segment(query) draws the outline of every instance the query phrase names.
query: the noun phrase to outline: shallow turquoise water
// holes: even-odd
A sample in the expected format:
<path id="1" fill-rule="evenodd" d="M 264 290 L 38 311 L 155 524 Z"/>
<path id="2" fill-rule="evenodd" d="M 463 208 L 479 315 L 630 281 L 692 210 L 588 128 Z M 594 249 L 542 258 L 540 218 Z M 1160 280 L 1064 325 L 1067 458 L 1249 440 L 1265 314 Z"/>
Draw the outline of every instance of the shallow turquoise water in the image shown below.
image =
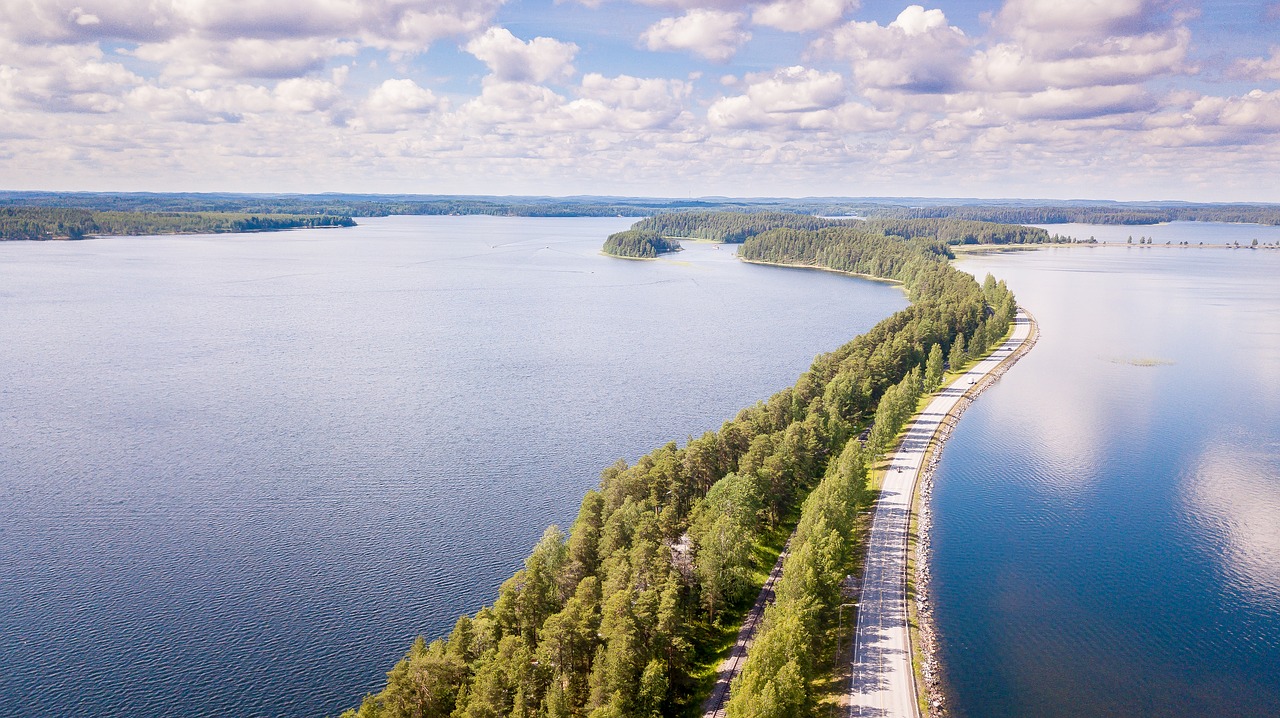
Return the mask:
<path id="1" fill-rule="evenodd" d="M 1033 351 L 969 409 L 944 451 L 934 491 L 933 581 L 942 656 L 955 716 L 1280 716 L 1280 251 L 1100 247 L 1059 249 L 962 259 L 962 270 L 1005 278 L 1040 323 L 1043 336 Z M 1107 232 L 1219 244 L 1223 236 L 1257 236 L 1266 243 L 1280 239 L 1280 229 L 1226 225 L 1169 225 L 1143 228 L 1086 228 L 1102 239 Z"/>
<path id="2" fill-rule="evenodd" d="M 317 716 L 336 713 L 377 687 L 417 633 L 436 637 L 493 597 L 550 522 L 571 523 L 582 495 L 608 463 L 717 427 L 739 409 L 792 383 L 818 352 L 835 348 L 906 304 L 897 288 L 823 273 L 746 265 L 730 249 L 695 244 L 667 261 L 633 262 L 600 256 L 602 240 L 631 219 L 397 218 L 362 220 L 359 228 L 234 236 L 101 239 L 74 243 L 0 243 L 0 609 L 0 716 Z"/>

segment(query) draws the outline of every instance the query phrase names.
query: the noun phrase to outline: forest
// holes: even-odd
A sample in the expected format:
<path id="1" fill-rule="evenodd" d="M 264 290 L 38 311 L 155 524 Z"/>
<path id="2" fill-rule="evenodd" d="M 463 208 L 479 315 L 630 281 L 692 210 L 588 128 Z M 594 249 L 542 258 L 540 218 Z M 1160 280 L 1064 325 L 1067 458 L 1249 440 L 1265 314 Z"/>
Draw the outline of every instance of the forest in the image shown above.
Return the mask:
<path id="1" fill-rule="evenodd" d="M 838 224 L 811 229 L 777 226 L 744 235 L 742 252 L 755 260 L 861 272 L 903 283 L 912 303 L 838 349 L 818 356 L 795 384 L 742 411 L 716 431 L 657 448 L 631 465 L 621 461 L 603 471 L 598 488 L 587 492 L 569 532 L 550 526 L 519 570 L 499 587 L 495 602 L 459 619 L 448 636 L 429 641 L 420 637 L 387 675 L 387 686 L 344 714 L 345 718 L 437 717 L 608 718 L 694 715 L 714 679 L 714 667 L 789 534 L 793 537 L 776 596 L 727 708 L 733 718 L 789 718 L 813 714 L 833 655 L 841 581 L 859 562 L 856 516 L 868 503 L 867 472 L 875 457 L 889 448 L 923 392 L 941 382 L 944 354 L 957 367 L 1005 335 L 1016 309 L 1015 299 L 1003 283 L 982 283 L 951 267 L 949 247 L 934 237 L 903 238 Z M 686 231 L 713 233 L 728 227 L 807 223 L 813 218 L 775 219 L 707 216 Z M 866 444 L 854 438 L 870 425 Z"/>
<path id="2" fill-rule="evenodd" d="M 1049 242 L 1054 240 L 1045 229 L 1015 225 L 955 219 L 836 219 L 784 212 L 763 212 L 755 213 L 686 211 L 660 214 L 635 223 L 635 229 L 650 231 L 669 238 L 687 237 L 729 243 L 739 243 L 772 229 L 814 230 L 843 227 L 870 237 L 893 236 L 905 239 L 927 238 L 946 244 L 1024 244 Z"/>
<path id="3" fill-rule="evenodd" d="M 80 239 L 95 235 L 135 235 L 245 232 L 314 227 L 354 227 L 354 221 L 348 216 L 317 215 L 287 215 L 273 214 L 257 215 L 229 212 L 168 212 L 100 211 L 81 209 L 38 207 L 0 207 L 0 240 Z"/>
<path id="4" fill-rule="evenodd" d="M 763 212 L 889 219 L 952 219 L 1014 224 L 1048 224 L 1081 223 L 1143 225 L 1174 221 L 1237 222 L 1280 225 L 1280 204 L 1212 204 L 1204 203 L 1013 200 L 968 200 L 920 198 L 759 198 L 741 199 L 718 197 L 684 199 L 662 198 L 421 195 L 177 193 L 41 192 L 0 191 L 0 207 L 70 208 L 103 211 L 188 212 L 230 212 L 250 214 L 335 215 L 345 217 L 368 217 L 398 215 L 477 215 L 543 217 L 643 217 L 686 212 L 757 214 Z M 663 231 L 668 236 L 695 236 Z"/>
<path id="5" fill-rule="evenodd" d="M 656 258 L 659 254 L 681 250 L 679 242 L 665 238 L 656 232 L 642 229 L 630 229 L 609 235 L 603 246 L 603 252 L 610 255 L 629 258 Z"/>

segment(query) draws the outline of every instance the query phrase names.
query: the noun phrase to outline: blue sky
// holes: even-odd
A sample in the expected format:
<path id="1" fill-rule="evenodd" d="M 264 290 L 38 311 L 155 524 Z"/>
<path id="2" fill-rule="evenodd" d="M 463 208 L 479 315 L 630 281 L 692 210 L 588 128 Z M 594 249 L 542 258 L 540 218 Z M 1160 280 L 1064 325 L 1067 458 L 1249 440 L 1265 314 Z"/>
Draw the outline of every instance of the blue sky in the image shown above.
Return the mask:
<path id="1" fill-rule="evenodd" d="M 1280 174 L 1280 3 L 1158 0 L 960 0 L 919 5 L 881 0 L 319 0 L 13 0 L 0 5 L 0 169 L 7 189 L 232 191 L 791 196 L 838 195 L 1279 201 L 1272 179 Z"/>

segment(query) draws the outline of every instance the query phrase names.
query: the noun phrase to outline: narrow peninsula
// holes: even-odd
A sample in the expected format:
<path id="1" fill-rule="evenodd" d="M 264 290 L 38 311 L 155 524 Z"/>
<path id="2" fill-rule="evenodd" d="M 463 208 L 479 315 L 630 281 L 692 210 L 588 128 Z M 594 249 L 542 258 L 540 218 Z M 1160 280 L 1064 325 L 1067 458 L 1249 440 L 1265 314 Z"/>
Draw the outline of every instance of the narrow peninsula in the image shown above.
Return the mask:
<path id="1" fill-rule="evenodd" d="M 458 619 L 450 636 L 418 641 L 389 673 L 386 686 L 343 715 L 362 718 L 393 716 L 530 716 L 604 718 L 695 715 L 717 679 L 717 669 L 789 535 L 792 539 L 776 592 L 726 707 L 729 718 L 787 718 L 809 714 L 832 701 L 831 675 L 841 629 L 842 583 L 861 563 L 863 539 L 859 515 L 873 501 L 868 478 L 879 457 L 891 447 L 923 395 L 943 382 L 947 360 L 958 367 L 989 351 L 1007 335 L 1017 310 L 1014 296 L 1001 281 L 980 282 L 951 266 L 949 242 L 1034 243 L 1050 240 L 1042 229 L 935 219 L 870 222 L 778 213 L 675 213 L 644 220 L 628 236 L 644 246 L 676 235 L 742 240 L 741 254 L 754 260 L 859 273 L 901 282 L 913 303 L 833 352 L 820 355 L 795 384 L 740 412 L 718 431 L 655 449 L 632 465 L 620 462 L 603 470 L 599 488 L 588 492 L 568 534 L 553 525 L 490 605 Z"/>

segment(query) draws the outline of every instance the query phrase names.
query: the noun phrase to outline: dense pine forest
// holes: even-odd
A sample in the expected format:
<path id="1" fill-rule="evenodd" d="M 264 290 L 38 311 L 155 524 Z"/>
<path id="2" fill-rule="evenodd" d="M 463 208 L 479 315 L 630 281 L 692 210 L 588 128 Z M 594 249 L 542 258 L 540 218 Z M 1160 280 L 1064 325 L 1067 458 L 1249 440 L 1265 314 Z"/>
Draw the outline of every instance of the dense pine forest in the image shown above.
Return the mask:
<path id="1" fill-rule="evenodd" d="M 609 235 L 604 244 L 603 251 L 607 254 L 621 257 L 634 258 L 656 258 L 659 254 L 681 250 L 679 242 L 665 238 L 656 232 L 640 229 L 631 229 Z"/>
<path id="2" fill-rule="evenodd" d="M 814 229 L 839 222 L 805 214 L 778 212 L 715 212 L 690 211 L 664 213 L 640 221 L 635 224 L 635 229 L 654 232 L 665 237 L 700 239 L 728 243 L 741 243 L 748 237 L 770 229 L 785 227 L 800 229 Z"/>
<path id="3" fill-rule="evenodd" d="M 801 214 L 778 212 L 745 213 L 687 211 L 660 214 L 637 222 L 634 229 L 652 232 L 668 238 L 686 237 L 729 243 L 740 243 L 769 230 L 778 229 L 807 230 L 841 227 L 858 232 L 869 238 L 891 236 L 906 239 L 931 239 L 946 244 L 1023 244 L 1044 243 L 1063 239 L 1039 228 L 959 219 L 833 219 Z"/>
<path id="4" fill-rule="evenodd" d="M 605 469 L 598 488 L 587 493 L 569 533 L 551 526 L 517 573 L 503 583 L 493 604 L 459 619 L 449 636 L 428 642 L 420 638 L 388 675 L 386 687 L 343 715 L 349 718 L 433 717 L 612 718 L 692 715 L 709 689 L 713 667 L 794 525 L 795 531 L 775 605 L 769 611 L 744 673 L 735 685 L 729 711 L 737 718 L 791 718 L 813 712 L 824 667 L 831 665 L 840 582 L 859 560 L 854 518 L 868 500 L 866 485 L 870 460 L 890 446 L 921 393 L 940 382 L 944 355 L 961 364 L 1004 335 L 1015 311 L 1015 300 L 1003 283 L 977 281 L 950 266 L 948 245 L 935 239 L 879 235 L 846 225 L 814 229 L 769 228 L 746 237 L 742 252 L 752 259 L 862 272 L 904 283 L 912 303 L 832 353 L 820 355 L 794 385 L 740 412 L 717 431 L 655 449 L 631 466 L 621 462 Z M 709 215 L 708 227 L 736 225 L 742 218 Z M 852 437 L 875 421 L 865 446 Z M 756 227 L 780 223 L 756 217 Z"/>
<path id="5" fill-rule="evenodd" d="M 325 215 L 255 215 L 225 212 L 145 212 L 97 211 L 81 209 L 20 207 L 0 207 L 0 240 L 80 239 L 92 235 L 131 235 L 244 232 L 313 227 L 333 227 L 354 226 L 354 221 L 350 217 Z"/>

